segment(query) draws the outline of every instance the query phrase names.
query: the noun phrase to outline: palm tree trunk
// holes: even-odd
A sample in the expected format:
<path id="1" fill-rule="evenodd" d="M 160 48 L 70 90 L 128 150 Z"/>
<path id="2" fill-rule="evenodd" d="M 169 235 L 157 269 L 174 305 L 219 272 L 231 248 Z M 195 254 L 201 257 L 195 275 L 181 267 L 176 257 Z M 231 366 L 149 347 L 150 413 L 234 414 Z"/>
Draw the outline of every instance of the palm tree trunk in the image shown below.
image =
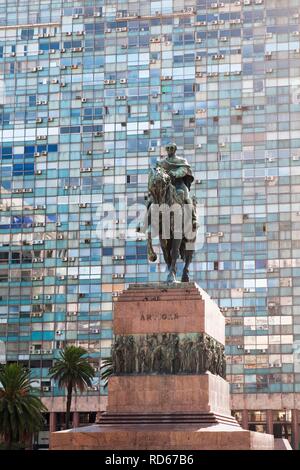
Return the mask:
<path id="1" fill-rule="evenodd" d="M 70 415 L 72 396 L 72 383 L 69 383 L 68 387 L 67 388 L 67 399 L 66 416 L 66 429 L 69 429 L 70 427 Z"/>

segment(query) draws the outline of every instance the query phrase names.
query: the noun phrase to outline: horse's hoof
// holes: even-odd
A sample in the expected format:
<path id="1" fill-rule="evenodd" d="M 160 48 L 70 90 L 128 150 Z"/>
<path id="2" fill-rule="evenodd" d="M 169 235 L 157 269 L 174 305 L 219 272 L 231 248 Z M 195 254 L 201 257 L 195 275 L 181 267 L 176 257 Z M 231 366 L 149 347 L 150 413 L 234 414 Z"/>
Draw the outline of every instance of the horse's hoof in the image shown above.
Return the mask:
<path id="1" fill-rule="evenodd" d="M 168 274 L 167 281 L 166 280 L 167 284 L 173 284 L 177 282 L 176 280 L 176 276 L 174 272 L 171 272 Z"/>
<path id="2" fill-rule="evenodd" d="M 155 253 L 154 255 L 150 255 L 148 258 L 150 262 L 155 262 L 157 260 L 157 256 Z"/>
<path id="3" fill-rule="evenodd" d="M 190 281 L 189 274 L 187 273 L 183 273 L 182 275 L 181 282 L 188 282 Z"/>

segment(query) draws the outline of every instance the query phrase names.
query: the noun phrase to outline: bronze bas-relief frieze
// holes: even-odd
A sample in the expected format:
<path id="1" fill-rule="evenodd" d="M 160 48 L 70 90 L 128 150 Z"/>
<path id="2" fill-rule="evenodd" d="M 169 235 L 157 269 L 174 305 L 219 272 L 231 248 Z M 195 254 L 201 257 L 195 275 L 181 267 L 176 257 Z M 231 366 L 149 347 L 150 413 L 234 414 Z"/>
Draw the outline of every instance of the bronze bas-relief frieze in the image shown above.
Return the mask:
<path id="1" fill-rule="evenodd" d="M 116 336 L 112 352 L 112 357 L 114 373 L 118 375 L 123 374 L 202 374 L 207 371 L 225 378 L 226 374 L 226 362 L 224 346 L 205 333 L 178 334 L 174 333 L 165 333 L 155 334 L 137 335 L 120 335 Z"/>

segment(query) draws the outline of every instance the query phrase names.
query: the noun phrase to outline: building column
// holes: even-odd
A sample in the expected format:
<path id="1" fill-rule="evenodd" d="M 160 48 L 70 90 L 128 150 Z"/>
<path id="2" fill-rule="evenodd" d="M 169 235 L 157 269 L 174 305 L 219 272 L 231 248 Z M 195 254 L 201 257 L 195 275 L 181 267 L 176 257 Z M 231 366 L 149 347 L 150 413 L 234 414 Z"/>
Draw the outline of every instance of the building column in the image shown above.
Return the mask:
<path id="1" fill-rule="evenodd" d="M 57 419 L 56 412 L 50 412 L 49 423 L 49 431 L 51 432 L 55 432 L 56 430 L 56 423 Z"/>
<path id="2" fill-rule="evenodd" d="M 273 434 L 273 410 L 266 410 L 266 432 L 269 434 Z"/>
<path id="3" fill-rule="evenodd" d="M 244 410 L 246 409 L 242 410 L 242 421 L 241 425 L 243 429 L 248 430 L 248 410 Z"/>
<path id="4" fill-rule="evenodd" d="M 75 427 L 79 427 L 79 412 L 75 411 L 73 413 L 73 425 L 74 429 Z"/>
<path id="5" fill-rule="evenodd" d="M 292 412 L 292 445 L 295 450 L 298 450 L 299 446 L 299 414 L 297 409 L 293 409 Z"/>

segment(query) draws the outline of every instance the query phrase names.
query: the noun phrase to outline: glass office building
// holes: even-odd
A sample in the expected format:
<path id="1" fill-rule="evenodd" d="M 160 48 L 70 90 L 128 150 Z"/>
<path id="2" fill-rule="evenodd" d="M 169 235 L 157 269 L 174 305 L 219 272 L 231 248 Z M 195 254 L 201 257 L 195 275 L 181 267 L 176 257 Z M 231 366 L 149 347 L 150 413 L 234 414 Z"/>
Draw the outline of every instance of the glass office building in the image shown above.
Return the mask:
<path id="1" fill-rule="evenodd" d="M 31 368 L 35 384 L 49 409 L 49 427 L 59 429 L 63 421 L 64 393 L 48 377 L 49 367 L 67 342 L 87 349 L 97 372 L 93 387 L 75 400 L 74 424 L 93 420 L 95 412 L 106 409 L 106 392 L 99 378 L 100 361 L 111 354 L 113 299 L 128 283 L 165 280 L 163 259 L 148 265 L 145 240 L 128 236 L 121 231 L 127 223 L 133 224 L 138 211 L 133 204 L 144 204 L 148 170 L 164 153 L 165 143 L 176 139 L 178 153 L 188 159 L 196 174 L 193 191 L 204 210 L 205 243 L 197 252 L 192 266 L 193 278 L 216 300 L 226 316 L 228 366 L 227 371 L 232 391 L 232 408 L 245 427 L 288 436 L 298 448 L 299 435 L 300 375 L 299 351 L 300 331 L 300 0 L 223 0 L 146 0 L 34 1 L 0 0 L 0 147 L 1 169 L 0 242 L 0 362 L 19 362 Z M 110 206 L 117 209 L 118 230 L 109 241 L 99 235 L 99 219 L 110 212 Z"/>

